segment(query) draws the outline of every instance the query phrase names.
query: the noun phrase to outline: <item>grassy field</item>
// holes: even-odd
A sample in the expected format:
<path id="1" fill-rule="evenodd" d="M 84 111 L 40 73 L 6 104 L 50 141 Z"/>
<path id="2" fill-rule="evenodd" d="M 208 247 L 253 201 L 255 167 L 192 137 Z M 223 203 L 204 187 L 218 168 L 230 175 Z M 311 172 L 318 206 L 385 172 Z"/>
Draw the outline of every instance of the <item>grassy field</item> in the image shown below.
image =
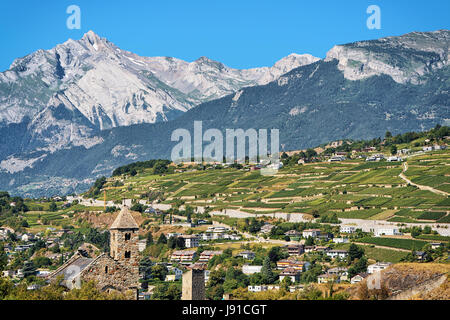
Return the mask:
<path id="1" fill-rule="evenodd" d="M 384 248 L 376 248 L 369 245 L 357 245 L 364 249 L 365 254 L 367 258 L 382 262 L 389 262 L 396 263 L 400 262 L 402 258 L 404 258 L 407 254 L 407 252 L 392 250 Z M 348 249 L 351 244 L 341 244 L 336 246 L 336 248 L 343 249 Z"/>
<path id="2" fill-rule="evenodd" d="M 366 243 L 381 246 L 396 248 L 408 250 L 413 250 L 411 249 L 419 250 L 423 248 L 428 242 L 420 240 L 406 239 L 391 238 L 371 237 L 366 237 L 368 238 L 359 239 L 358 242 Z"/>

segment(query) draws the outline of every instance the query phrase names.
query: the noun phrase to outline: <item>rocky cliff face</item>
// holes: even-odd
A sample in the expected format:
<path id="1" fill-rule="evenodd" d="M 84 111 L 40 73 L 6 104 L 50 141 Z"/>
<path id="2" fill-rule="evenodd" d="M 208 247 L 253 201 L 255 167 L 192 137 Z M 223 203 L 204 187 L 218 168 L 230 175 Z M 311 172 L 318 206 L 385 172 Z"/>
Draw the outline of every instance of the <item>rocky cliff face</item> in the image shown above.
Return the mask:
<path id="1" fill-rule="evenodd" d="M 393 37 L 383 38 L 378 40 L 357 42 L 349 44 L 336 46 L 328 52 L 325 61 L 330 61 L 336 58 L 339 62 L 338 66 L 348 80 L 361 80 L 376 75 L 380 75 L 384 74 L 390 76 L 395 82 L 403 84 L 407 83 L 420 84 L 423 80 L 423 76 L 428 73 L 448 65 L 449 61 L 449 53 L 450 33 L 447 29 L 433 32 L 415 32 L 399 37 Z"/>

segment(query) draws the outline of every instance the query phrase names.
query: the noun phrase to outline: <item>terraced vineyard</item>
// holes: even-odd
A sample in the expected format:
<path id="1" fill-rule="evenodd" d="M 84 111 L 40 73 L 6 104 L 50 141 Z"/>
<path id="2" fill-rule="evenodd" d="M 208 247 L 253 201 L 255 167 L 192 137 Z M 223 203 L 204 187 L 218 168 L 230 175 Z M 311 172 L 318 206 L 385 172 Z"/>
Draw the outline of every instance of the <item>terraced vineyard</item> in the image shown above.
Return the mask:
<path id="1" fill-rule="evenodd" d="M 450 193 L 450 158 L 448 152 L 438 152 L 431 155 L 423 155 L 415 157 L 408 161 L 408 169 L 405 174 L 412 182 L 417 184 L 431 187 L 445 192 Z"/>
<path id="2" fill-rule="evenodd" d="M 237 209 L 251 213 L 270 213 L 274 212 L 301 213 L 318 215 L 336 213 L 339 218 L 352 218 L 386 220 L 396 222 L 434 222 L 449 223 L 450 200 L 447 196 L 409 185 L 399 176 L 402 171 L 402 164 L 394 162 L 366 162 L 362 159 L 334 163 L 324 162 L 286 167 L 273 176 L 262 176 L 258 171 L 242 170 L 229 168 L 223 169 L 193 170 L 161 176 L 151 174 L 151 170 L 141 172 L 132 177 L 124 176 L 109 178 L 105 186 L 107 190 L 107 199 L 119 201 L 124 198 L 139 199 L 148 199 L 150 195 L 158 194 L 163 203 L 172 203 L 180 199 L 193 206 L 208 206 L 215 209 Z M 414 181 L 424 183 L 442 190 L 447 190 L 450 170 L 450 152 L 445 150 L 424 154 L 408 159 L 409 168 L 406 174 Z M 120 187 L 114 187 L 119 181 L 124 185 Z M 102 192 L 97 199 L 103 200 Z"/>

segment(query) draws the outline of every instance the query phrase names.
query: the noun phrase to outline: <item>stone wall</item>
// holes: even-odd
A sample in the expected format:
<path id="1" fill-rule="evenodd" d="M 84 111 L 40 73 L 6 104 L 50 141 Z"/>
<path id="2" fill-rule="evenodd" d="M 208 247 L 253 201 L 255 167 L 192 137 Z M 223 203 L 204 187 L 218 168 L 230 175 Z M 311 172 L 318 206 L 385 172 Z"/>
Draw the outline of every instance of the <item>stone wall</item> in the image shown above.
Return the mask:
<path id="1" fill-rule="evenodd" d="M 93 280 L 97 282 L 100 289 L 103 290 L 113 289 L 121 291 L 124 291 L 129 289 L 138 288 L 139 280 L 139 273 L 138 269 L 139 267 L 137 262 L 129 263 L 121 263 L 121 261 L 117 261 L 106 254 L 103 254 L 93 261 L 89 266 L 89 267 L 82 271 L 81 278 L 84 281 L 88 281 Z"/>
<path id="2" fill-rule="evenodd" d="M 193 269 L 183 274 L 182 283 L 182 300 L 205 300 L 205 279 L 204 270 Z"/>

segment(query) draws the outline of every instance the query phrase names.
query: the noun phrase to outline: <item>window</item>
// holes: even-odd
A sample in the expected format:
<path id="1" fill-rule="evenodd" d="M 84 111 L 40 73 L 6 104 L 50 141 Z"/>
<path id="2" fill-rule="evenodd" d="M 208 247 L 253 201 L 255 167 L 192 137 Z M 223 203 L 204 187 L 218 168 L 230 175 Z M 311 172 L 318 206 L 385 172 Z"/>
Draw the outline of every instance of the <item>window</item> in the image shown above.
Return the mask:
<path id="1" fill-rule="evenodd" d="M 130 251 L 126 251 L 125 254 L 125 258 L 130 258 L 131 256 L 131 252 Z"/>
<path id="2" fill-rule="evenodd" d="M 131 234 L 130 233 L 126 233 L 125 236 L 125 240 L 127 241 L 131 239 Z"/>
<path id="3" fill-rule="evenodd" d="M 109 273 L 108 272 L 108 266 L 105 266 L 105 274 Z"/>

